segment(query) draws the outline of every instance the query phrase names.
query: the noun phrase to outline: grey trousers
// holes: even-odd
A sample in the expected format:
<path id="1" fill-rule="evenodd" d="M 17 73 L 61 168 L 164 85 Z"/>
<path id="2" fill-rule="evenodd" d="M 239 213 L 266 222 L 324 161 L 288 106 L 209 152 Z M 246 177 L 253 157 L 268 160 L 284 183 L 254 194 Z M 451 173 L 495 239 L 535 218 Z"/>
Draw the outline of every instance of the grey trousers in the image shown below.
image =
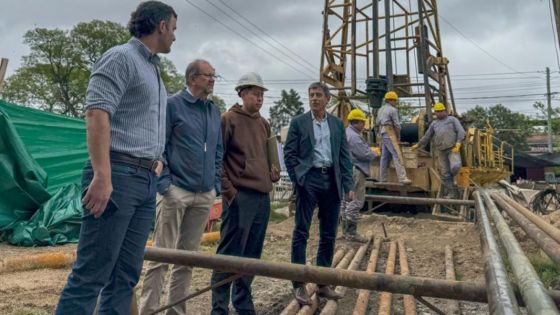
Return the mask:
<path id="1" fill-rule="evenodd" d="M 366 177 L 364 173 L 355 167 L 353 167 L 353 180 L 354 184 L 353 191 L 355 192 L 355 196 L 353 200 L 349 202 L 342 200 L 342 211 L 345 218 L 348 221 L 357 223 L 360 216 L 359 211 L 363 206 L 365 202 L 365 183 Z"/>
<path id="2" fill-rule="evenodd" d="M 390 138 L 382 136 L 381 141 L 381 148 L 382 152 L 380 162 L 380 182 L 387 182 L 387 172 L 392 158 L 396 171 L 399 182 L 407 178 L 406 171 L 402 165 L 397 152 L 393 145 Z"/>
<path id="3" fill-rule="evenodd" d="M 214 190 L 203 193 L 193 193 L 172 185 L 159 204 L 156 211 L 156 224 L 153 237 L 153 247 L 172 248 L 197 251 L 199 247 L 208 218 L 210 208 L 215 200 L 216 194 Z M 164 279 L 169 267 L 167 263 L 149 262 L 142 289 L 140 301 L 140 315 L 148 314 L 160 307 L 160 301 L 164 285 Z M 187 266 L 173 265 L 169 281 L 168 303 L 173 302 L 187 296 L 192 276 L 192 267 Z M 166 311 L 165 314 L 186 314 L 186 303 L 181 303 Z"/>
<path id="4" fill-rule="evenodd" d="M 438 166 L 445 195 L 449 195 L 450 193 L 454 197 L 458 197 L 453 195 L 455 195 L 457 191 L 453 178 L 454 176 L 451 172 L 450 167 L 450 163 L 449 159 L 451 154 L 451 148 L 446 150 L 438 151 Z"/>

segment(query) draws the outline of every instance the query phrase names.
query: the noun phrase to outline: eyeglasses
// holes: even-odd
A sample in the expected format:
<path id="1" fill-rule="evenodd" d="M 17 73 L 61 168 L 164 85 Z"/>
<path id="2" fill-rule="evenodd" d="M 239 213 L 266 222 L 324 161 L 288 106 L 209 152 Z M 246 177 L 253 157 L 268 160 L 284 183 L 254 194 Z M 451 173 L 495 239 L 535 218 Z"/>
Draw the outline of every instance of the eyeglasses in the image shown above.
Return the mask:
<path id="1" fill-rule="evenodd" d="M 195 75 L 202 76 L 203 76 L 209 79 L 211 78 L 215 80 L 219 78 L 220 78 L 220 76 L 215 74 L 209 74 L 199 73 Z"/>

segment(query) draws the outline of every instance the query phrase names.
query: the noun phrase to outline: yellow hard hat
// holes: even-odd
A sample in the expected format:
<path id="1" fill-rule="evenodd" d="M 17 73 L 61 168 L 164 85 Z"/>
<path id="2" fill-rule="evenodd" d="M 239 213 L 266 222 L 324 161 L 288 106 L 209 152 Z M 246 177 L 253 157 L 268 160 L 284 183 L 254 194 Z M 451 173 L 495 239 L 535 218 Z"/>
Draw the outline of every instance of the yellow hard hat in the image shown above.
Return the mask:
<path id="1" fill-rule="evenodd" d="M 392 91 L 389 91 L 385 94 L 384 99 L 387 100 L 398 100 L 398 96 L 396 92 Z"/>
<path id="2" fill-rule="evenodd" d="M 446 108 L 444 104 L 440 102 L 436 103 L 433 107 L 433 110 L 436 111 L 442 111 L 446 110 Z"/>
<path id="3" fill-rule="evenodd" d="M 362 110 L 358 109 L 354 109 L 348 114 L 347 119 L 349 121 L 357 121 L 355 120 L 362 121 L 366 121 L 367 119 L 365 114 Z"/>

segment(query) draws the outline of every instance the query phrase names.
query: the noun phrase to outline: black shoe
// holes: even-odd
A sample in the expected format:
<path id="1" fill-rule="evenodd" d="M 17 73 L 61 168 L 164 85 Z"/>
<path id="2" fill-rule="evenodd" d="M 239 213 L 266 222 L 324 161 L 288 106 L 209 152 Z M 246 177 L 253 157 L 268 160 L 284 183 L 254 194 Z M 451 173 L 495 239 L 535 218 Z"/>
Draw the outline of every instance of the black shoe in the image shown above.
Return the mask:
<path id="1" fill-rule="evenodd" d="M 342 298 L 343 296 L 339 293 L 332 289 L 328 286 L 319 286 L 316 293 L 317 293 L 318 296 L 324 298 L 331 300 L 338 300 Z"/>
<path id="2" fill-rule="evenodd" d="M 296 300 L 303 306 L 312 304 L 311 300 L 305 288 L 305 286 L 302 286 L 294 288 L 294 295 Z"/>

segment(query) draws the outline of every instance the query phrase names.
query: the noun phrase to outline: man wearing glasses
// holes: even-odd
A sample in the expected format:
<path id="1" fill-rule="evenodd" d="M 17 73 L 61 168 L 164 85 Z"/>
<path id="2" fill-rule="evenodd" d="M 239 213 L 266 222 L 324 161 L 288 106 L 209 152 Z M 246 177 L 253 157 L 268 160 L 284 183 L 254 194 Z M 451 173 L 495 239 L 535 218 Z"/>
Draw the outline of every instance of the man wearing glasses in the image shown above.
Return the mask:
<path id="1" fill-rule="evenodd" d="M 247 73 L 240 78 L 235 89 L 242 100 L 242 105 L 236 104 L 222 115 L 222 128 L 224 148 L 224 169 L 222 176 L 223 207 L 220 243 L 217 250 L 218 254 L 256 258 L 260 258 L 264 241 L 270 213 L 270 204 L 269 193 L 272 189 L 272 183 L 280 179 L 279 169 L 270 168 L 267 158 L 267 140 L 271 135 L 269 123 L 259 113 L 263 103 L 265 89 L 261 76 L 255 73 Z M 229 313 L 228 308 L 231 289 L 231 300 L 237 314 L 248 315 L 256 314 L 252 299 L 251 290 L 252 276 L 245 276 L 212 290 L 212 315 L 225 315 Z M 232 274 L 214 270 L 211 281 L 213 285 L 230 277 Z"/>
<path id="2" fill-rule="evenodd" d="M 220 177 L 222 166 L 222 137 L 220 129 L 220 111 L 208 96 L 212 93 L 216 76 L 215 71 L 208 61 L 198 59 L 189 64 L 185 73 L 187 87 L 168 99 L 166 130 L 166 143 L 164 157 L 165 166 L 158 183 L 158 192 L 163 197 L 157 208 L 153 247 L 172 248 L 197 251 L 207 222 L 209 211 L 220 192 Z M 161 294 L 168 265 L 150 261 L 145 278 L 140 302 L 141 306 L 141 314 L 150 314 L 159 307 Z M 179 265 L 174 265 L 169 280 L 168 300 L 171 304 L 187 295 L 192 275 L 192 267 Z M 180 303 L 167 311 L 166 314 L 186 314 L 186 303 Z"/>

